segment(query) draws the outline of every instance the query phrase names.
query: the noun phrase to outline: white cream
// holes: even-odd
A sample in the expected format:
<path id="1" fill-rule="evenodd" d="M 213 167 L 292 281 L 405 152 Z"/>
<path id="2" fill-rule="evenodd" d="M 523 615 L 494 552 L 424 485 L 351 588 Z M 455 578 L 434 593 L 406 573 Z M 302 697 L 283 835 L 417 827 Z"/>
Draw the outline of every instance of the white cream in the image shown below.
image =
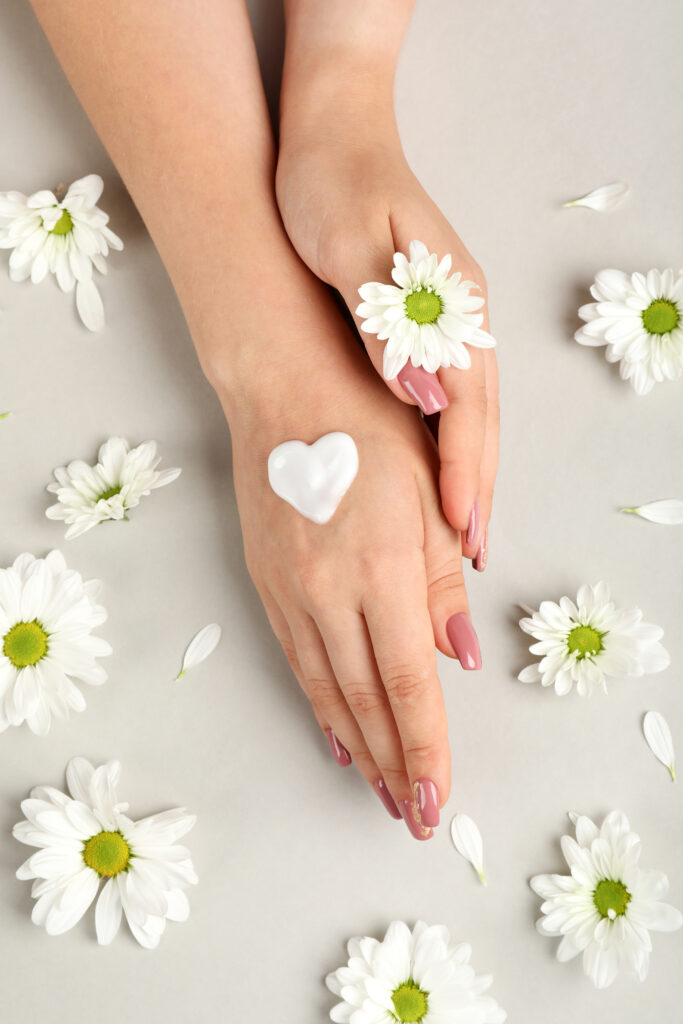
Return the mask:
<path id="1" fill-rule="evenodd" d="M 273 491 L 307 518 L 318 524 L 324 524 L 331 519 L 358 472 L 359 460 L 356 444 L 350 436 L 343 432 L 331 432 L 323 436 L 311 445 L 295 440 L 284 442 L 271 451 L 268 461 L 268 478 Z"/>

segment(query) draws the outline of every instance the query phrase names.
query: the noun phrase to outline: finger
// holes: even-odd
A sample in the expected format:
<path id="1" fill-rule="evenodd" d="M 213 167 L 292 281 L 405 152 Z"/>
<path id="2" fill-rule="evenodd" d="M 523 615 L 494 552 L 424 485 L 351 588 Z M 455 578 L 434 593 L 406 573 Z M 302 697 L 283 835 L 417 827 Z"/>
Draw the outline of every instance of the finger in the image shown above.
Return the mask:
<path id="1" fill-rule="evenodd" d="M 342 613 L 336 612 L 334 618 L 328 618 L 324 612 L 319 612 L 316 620 L 323 638 L 332 669 L 339 683 L 340 689 L 395 804 L 400 808 L 402 800 L 411 800 L 410 782 L 407 775 L 401 742 L 385 689 L 377 669 L 363 616 L 350 610 Z"/>
<path id="2" fill-rule="evenodd" d="M 436 645 L 444 655 L 458 658 L 463 669 L 474 670 L 481 668 L 482 661 L 477 635 L 471 620 L 466 589 L 463 576 L 460 534 L 453 531 L 439 510 L 435 509 L 424 516 L 425 528 L 424 556 L 427 575 L 429 611 Z"/>
<path id="3" fill-rule="evenodd" d="M 426 603 L 427 585 L 423 552 L 417 547 L 413 554 L 404 551 L 400 572 L 384 586 L 375 586 L 362 604 L 379 672 L 390 704 L 401 741 L 403 755 L 413 795 L 419 800 L 431 792 L 433 800 L 420 820 L 423 825 L 432 826 L 438 823 L 439 809 L 445 802 L 450 791 L 450 763 L 445 706 L 436 667 L 433 630 Z"/>
<path id="4" fill-rule="evenodd" d="M 499 428 L 498 378 L 497 361 L 492 351 L 483 352 L 486 368 L 487 408 L 487 417 L 484 446 L 481 465 L 479 498 L 480 522 L 479 538 L 477 551 L 473 559 L 473 567 L 481 573 L 485 568 L 488 560 L 489 532 L 494 486 L 498 462 Z"/>
<path id="5" fill-rule="evenodd" d="M 299 663 L 301 668 L 301 685 L 310 701 L 317 719 L 328 740 L 334 757 L 340 765 L 345 766 L 353 759 L 361 772 L 392 817 L 399 818 L 400 814 L 382 774 L 368 747 L 362 731 L 338 683 L 322 638 L 314 619 L 304 613 L 297 613 L 290 617 L 290 625 Z"/>
<path id="6" fill-rule="evenodd" d="M 481 350 L 468 349 L 472 365 L 466 370 L 451 368 L 440 371 L 440 377 L 449 400 L 448 407 L 441 413 L 439 426 L 440 488 L 443 510 L 452 527 L 463 533 L 463 555 L 472 558 L 478 549 L 481 521 L 479 498 L 481 464 L 485 441 L 487 417 L 487 396 L 484 354 Z"/>
<path id="7" fill-rule="evenodd" d="M 365 225 L 358 233 L 359 243 L 341 264 L 340 278 L 332 283 L 339 291 L 353 316 L 370 358 L 377 371 L 390 389 L 401 400 L 417 405 L 425 415 L 437 413 L 447 405 L 447 398 L 436 374 L 430 373 L 421 366 L 413 366 L 411 360 L 404 361 L 397 375 L 385 374 L 387 364 L 385 357 L 386 341 L 378 338 L 376 332 L 370 329 L 373 317 L 357 311 L 363 307 L 365 301 L 361 293 L 365 285 L 375 282 L 392 286 L 391 275 L 396 248 L 388 215 L 383 214 L 382 222 L 371 238 Z"/>

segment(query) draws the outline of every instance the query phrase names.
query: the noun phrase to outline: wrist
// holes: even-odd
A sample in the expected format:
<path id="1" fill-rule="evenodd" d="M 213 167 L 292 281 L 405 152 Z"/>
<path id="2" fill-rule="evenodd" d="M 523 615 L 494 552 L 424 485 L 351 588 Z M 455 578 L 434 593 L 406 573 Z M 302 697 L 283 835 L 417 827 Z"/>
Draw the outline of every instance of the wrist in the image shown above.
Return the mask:
<path id="1" fill-rule="evenodd" d="M 322 131 L 326 137 L 353 132 L 382 137 L 397 135 L 393 105 L 394 76 L 401 46 L 413 6 L 413 0 L 324 0 L 286 0 L 286 41 L 280 109 L 280 133 L 282 142 L 294 137 L 316 136 Z"/>

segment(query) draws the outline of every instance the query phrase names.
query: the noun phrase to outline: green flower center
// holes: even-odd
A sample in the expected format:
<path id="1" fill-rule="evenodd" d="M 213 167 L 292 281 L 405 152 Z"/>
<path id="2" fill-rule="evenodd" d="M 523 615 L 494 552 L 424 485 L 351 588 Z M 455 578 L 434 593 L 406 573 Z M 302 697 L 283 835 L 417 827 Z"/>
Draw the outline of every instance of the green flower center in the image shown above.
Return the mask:
<path id="1" fill-rule="evenodd" d="M 609 879 L 602 879 L 595 888 L 593 895 L 593 901 L 601 917 L 613 920 L 618 916 L 624 915 L 632 896 L 622 882 Z"/>
<path id="2" fill-rule="evenodd" d="M 407 295 L 405 299 L 405 309 L 408 317 L 419 324 L 435 323 L 442 311 L 442 303 L 440 297 L 432 291 L 425 288 L 422 288 Z"/>
<path id="3" fill-rule="evenodd" d="M 22 668 L 34 665 L 44 657 L 47 652 L 49 635 L 37 621 L 37 619 L 29 622 L 20 622 L 14 625 L 5 635 L 3 639 L 3 652 L 16 668 Z"/>
<path id="4" fill-rule="evenodd" d="M 97 496 L 95 500 L 96 502 L 100 500 L 107 500 L 116 495 L 120 493 L 122 488 L 121 485 L 117 485 L 110 488 L 104 491 Z"/>
<path id="5" fill-rule="evenodd" d="M 396 1019 L 401 1022 L 419 1022 L 426 1015 L 428 1007 L 427 994 L 423 992 L 417 984 L 410 978 L 395 989 L 392 995 L 392 1001 L 394 1005 Z"/>
<path id="6" fill-rule="evenodd" d="M 71 232 L 73 228 L 73 222 L 69 213 L 65 208 L 62 213 L 58 221 L 50 232 L 51 234 L 63 236 Z"/>
<path id="7" fill-rule="evenodd" d="M 579 625 L 572 629 L 567 638 L 567 645 L 569 652 L 573 654 L 576 652 L 579 660 L 581 660 L 588 656 L 595 655 L 603 648 L 602 640 L 605 634 L 599 632 L 591 626 L 585 626 Z"/>
<path id="8" fill-rule="evenodd" d="M 86 864 L 102 877 L 111 877 L 118 874 L 127 868 L 131 855 L 130 847 L 119 831 L 103 831 L 89 838 L 83 848 L 83 858 Z"/>
<path id="9" fill-rule="evenodd" d="M 680 312 L 675 303 L 667 299 L 660 298 L 653 301 L 641 314 L 644 327 L 649 334 L 660 335 L 668 333 L 676 328 L 680 321 Z"/>

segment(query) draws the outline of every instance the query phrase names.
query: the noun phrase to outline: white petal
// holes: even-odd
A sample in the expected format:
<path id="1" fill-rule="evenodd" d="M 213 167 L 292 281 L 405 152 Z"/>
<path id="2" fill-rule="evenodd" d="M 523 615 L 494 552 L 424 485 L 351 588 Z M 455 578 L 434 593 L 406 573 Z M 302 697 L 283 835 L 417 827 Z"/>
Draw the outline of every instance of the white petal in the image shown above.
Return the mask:
<path id="1" fill-rule="evenodd" d="M 97 288 L 93 281 L 78 281 L 76 288 L 76 301 L 78 312 L 82 321 L 87 328 L 94 332 L 102 330 L 105 325 L 103 304 Z"/>
<path id="2" fill-rule="evenodd" d="M 116 935 L 120 927 L 122 912 L 122 905 L 119 892 L 119 887 L 116 879 L 110 878 L 105 885 L 96 904 L 95 919 L 97 940 L 100 945 L 108 945 Z"/>
<path id="3" fill-rule="evenodd" d="M 672 781 L 676 779 L 675 766 L 675 758 L 672 735 L 668 723 L 662 715 L 655 711 L 650 711 L 645 714 L 643 721 L 643 733 L 650 748 L 659 761 L 667 767 L 671 775 Z"/>
<path id="4" fill-rule="evenodd" d="M 464 858 L 470 862 L 476 871 L 482 883 L 487 885 L 483 867 L 483 843 L 480 831 L 474 821 L 467 815 L 461 813 L 455 815 L 451 823 L 451 837 L 456 849 Z"/>
<path id="5" fill-rule="evenodd" d="M 187 671 L 195 667 L 208 657 L 216 648 L 220 640 L 222 632 L 221 626 L 215 623 L 211 623 L 200 630 L 190 642 L 185 652 L 181 669 L 176 679 L 181 679 Z"/>
<path id="6" fill-rule="evenodd" d="M 599 187 L 585 195 L 575 200 L 564 203 L 564 207 L 582 206 L 601 211 L 610 209 L 623 200 L 629 191 L 629 186 L 624 183 L 618 182 Z"/>
<path id="7" fill-rule="evenodd" d="M 683 524 L 683 500 L 673 499 L 662 499 L 638 507 L 624 508 L 620 511 L 635 514 L 652 522 L 666 525 Z"/>

